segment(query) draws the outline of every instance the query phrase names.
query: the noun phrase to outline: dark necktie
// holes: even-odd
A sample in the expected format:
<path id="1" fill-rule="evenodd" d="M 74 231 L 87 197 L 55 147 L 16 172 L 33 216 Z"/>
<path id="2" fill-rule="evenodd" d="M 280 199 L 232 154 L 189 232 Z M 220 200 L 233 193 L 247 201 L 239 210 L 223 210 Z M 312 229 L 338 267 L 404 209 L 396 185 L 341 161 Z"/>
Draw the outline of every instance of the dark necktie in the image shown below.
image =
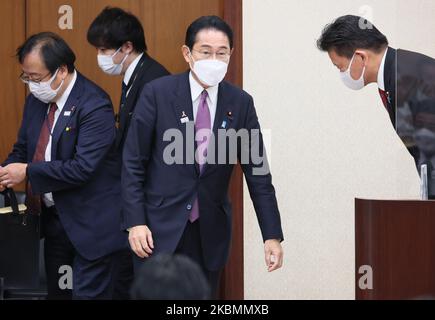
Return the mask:
<path id="1" fill-rule="evenodd" d="M 127 96 L 128 86 L 122 80 L 122 85 L 120 101 L 120 105 L 118 113 L 115 116 L 115 120 L 117 124 L 118 126 L 121 120 L 121 112 L 125 105 Z"/>
<path id="2" fill-rule="evenodd" d="M 40 162 L 45 161 L 45 154 L 53 127 L 54 123 L 55 113 L 59 107 L 53 102 L 50 106 L 48 114 L 43 123 L 32 162 Z M 41 196 L 37 196 L 33 195 L 30 183 L 31 182 L 27 181 L 26 186 L 26 205 L 29 212 L 33 214 L 41 214 Z"/>
<path id="3" fill-rule="evenodd" d="M 197 133 L 199 130 L 203 130 L 204 134 L 200 136 L 207 136 L 200 141 L 198 141 L 197 150 L 199 149 L 198 156 L 198 160 L 200 168 L 200 174 L 203 170 L 206 162 L 207 149 L 210 137 L 211 131 L 211 118 L 210 111 L 208 106 L 207 99 L 208 94 L 206 90 L 204 90 L 201 95 L 200 103 L 199 104 L 197 114 L 195 120 L 195 128 Z M 196 198 L 189 216 L 189 220 L 193 223 L 195 221 L 199 218 L 199 207 L 198 198 Z"/>
<path id="4" fill-rule="evenodd" d="M 123 80 L 122 83 L 122 88 L 121 95 L 120 106 L 120 110 L 124 107 L 126 100 L 128 88 L 126 84 L 125 84 Z"/>

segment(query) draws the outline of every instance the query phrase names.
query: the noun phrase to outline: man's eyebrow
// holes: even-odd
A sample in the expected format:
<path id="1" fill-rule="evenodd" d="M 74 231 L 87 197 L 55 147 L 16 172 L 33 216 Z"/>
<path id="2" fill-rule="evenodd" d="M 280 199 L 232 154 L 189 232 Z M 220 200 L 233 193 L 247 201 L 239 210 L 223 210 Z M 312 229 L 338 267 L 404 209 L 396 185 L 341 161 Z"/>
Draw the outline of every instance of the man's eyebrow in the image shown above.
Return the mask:
<path id="1" fill-rule="evenodd" d="M 42 74 L 34 72 L 30 73 L 26 73 L 23 69 L 22 73 L 28 76 L 41 76 Z"/>
<path id="2" fill-rule="evenodd" d="M 204 48 L 211 48 L 209 49 L 213 48 L 213 46 L 208 44 L 203 44 L 199 47 Z M 220 49 L 229 49 L 229 47 L 225 45 L 223 45 L 216 48 Z"/>

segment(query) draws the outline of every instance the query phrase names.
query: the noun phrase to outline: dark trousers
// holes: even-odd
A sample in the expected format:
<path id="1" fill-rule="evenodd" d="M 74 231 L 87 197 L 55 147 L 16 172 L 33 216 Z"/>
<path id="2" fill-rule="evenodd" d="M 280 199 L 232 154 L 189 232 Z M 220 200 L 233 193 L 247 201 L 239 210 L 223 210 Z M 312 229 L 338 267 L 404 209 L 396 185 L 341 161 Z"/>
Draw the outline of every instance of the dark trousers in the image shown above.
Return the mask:
<path id="1" fill-rule="evenodd" d="M 41 219 L 43 233 L 45 237 L 45 261 L 47 280 L 48 299 L 53 300 L 67 300 L 74 299 L 78 300 L 103 299 L 112 299 L 114 288 L 114 275 L 119 271 L 119 253 L 111 254 L 95 260 L 88 260 L 81 256 L 75 249 L 68 237 L 64 229 L 54 208 L 43 208 Z"/>
<path id="2" fill-rule="evenodd" d="M 210 286 L 212 299 L 217 299 L 218 295 L 219 283 L 220 278 L 221 270 L 215 271 L 211 271 L 206 268 L 205 265 L 202 251 L 200 235 L 200 228 L 199 219 L 193 223 L 187 222 L 186 227 L 178 245 L 174 254 L 178 254 L 187 256 L 200 266 Z M 137 273 L 140 268 L 142 264 L 147 259 L 142 259 L 134 255 L 134 265 L 135 273 Z"/>
<path id="3" fill-rule="evenodd" d="M 133 257 L 134 253 L 128 248 L 127 249 L 120 251 L 118 256 L 119 262 L 119 267 L 118 271 L 115 275 L 114 291 L 113 298 L 115 300 L 130 300 L 130 288 L 132 284 L 134 276 Z"/>

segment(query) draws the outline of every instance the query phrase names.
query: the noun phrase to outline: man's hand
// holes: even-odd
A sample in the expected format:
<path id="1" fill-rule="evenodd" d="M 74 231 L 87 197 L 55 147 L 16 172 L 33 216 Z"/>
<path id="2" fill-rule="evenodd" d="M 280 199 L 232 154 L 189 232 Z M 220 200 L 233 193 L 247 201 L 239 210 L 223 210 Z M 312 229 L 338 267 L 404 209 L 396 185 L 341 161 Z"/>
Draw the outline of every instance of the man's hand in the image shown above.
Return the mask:
<path id="1" fill-rule="evenodd" d="M 3 167 L 1 165 L 0 167 L 0 177 L 4 175 L 5 171 Z M 0 183 L 0 192 L 3 192 L 6 188 Z"/>
<path id="2" fill-rule="evenodd" d="M 129 230 L 129 241 L 131 248 L 138 257 L 143 258 L 147 258 L 153 253 L 152 249 L 154 249 L 153 242 L 152 234 L 149 228 L 145 225 L 142 225 L 133 227 Z"/>
<path id="3" fill-rule="evenodd" d="M 6 166 L 7 167 L 0 168 L 0 183 L 4 189 L 6 186 L 7 188 L 11 188 L 20 183 L 24 181 L 26 177 L 26 174 L 27 164 L 21 163 L 15 163 L 11 164 Z"/>
<path id="4" fill-rule="evenodd" d="M 282 267 L 283 261 L 283 250 L 281 246 L 280 241 L 276 239 L 272 239 L 270 240 L 266 240 L 264 244 L 265 256 L 266 265 L 268 269 L 268 273 L 278 269 Z"/>
<path id="5" fill-rule="evenodd" d="M 0 167 L 0 178 L 3 174 L 4 176 L 4 169 L 1 165 Z M 6 188 L 0 183 L 0 192 L 3 192 Z"/>

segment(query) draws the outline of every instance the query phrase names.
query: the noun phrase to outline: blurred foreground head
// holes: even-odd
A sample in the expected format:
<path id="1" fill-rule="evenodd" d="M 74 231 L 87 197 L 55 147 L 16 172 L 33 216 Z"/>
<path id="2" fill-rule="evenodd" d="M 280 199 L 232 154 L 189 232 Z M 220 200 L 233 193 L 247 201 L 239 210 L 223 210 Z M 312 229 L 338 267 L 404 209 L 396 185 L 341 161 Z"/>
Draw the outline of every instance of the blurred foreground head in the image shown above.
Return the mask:
<path id="1" fill-rule="evenodd" d="M 131 298 L 134 300 L 205 300 L 210 299 L 210 287 L 200 267 L 186 256 L 161 254 L 150 258 L 145 262 L 136 275 L 131 290 Z"/>

